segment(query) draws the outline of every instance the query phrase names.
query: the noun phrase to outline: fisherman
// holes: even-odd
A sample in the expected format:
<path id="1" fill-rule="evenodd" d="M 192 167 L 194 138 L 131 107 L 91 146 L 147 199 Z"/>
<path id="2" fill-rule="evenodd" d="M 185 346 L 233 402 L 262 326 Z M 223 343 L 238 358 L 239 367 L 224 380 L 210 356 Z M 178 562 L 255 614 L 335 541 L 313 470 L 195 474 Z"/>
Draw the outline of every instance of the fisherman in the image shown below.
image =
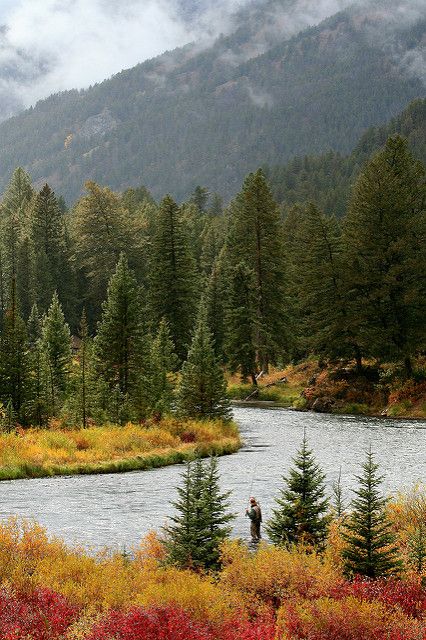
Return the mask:
<path id="1" fill-rule="evenodd" d="M 249 501 L 250 503 L 250 509 L 246 509 L 246 514 L 250 520 L 250 531 L 252 538 L 252 542 L 255 543 L 259 542 L 261 538 L 260 527 L 262 520 L 262 515 L 261 511 L 260 506 L 254 497 L 251 497 Z"/>

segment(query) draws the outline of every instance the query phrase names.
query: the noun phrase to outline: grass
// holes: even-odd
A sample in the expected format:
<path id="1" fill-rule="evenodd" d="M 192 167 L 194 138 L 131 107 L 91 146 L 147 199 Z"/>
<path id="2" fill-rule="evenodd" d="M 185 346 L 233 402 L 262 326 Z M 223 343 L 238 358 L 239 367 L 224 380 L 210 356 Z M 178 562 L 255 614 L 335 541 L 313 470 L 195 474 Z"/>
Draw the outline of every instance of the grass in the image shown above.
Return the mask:
<path id="1" fill-rule="evenodd" d="M 185 462 L 197 456 L 224 455 L 237 451 L 241 445 L 237 428 L 234 424 L 220 421 L 207 421 L 203 422 L 191 421 L 183 422 L 167 417 L 159 424 L 136 425 L 95 427 L 84 429 L 65 430 L 60 428 L 19 430 L 13 433 L 0 435 L 0 480 L 45 477 L 61 475 L 90 474 L 110 473 L 150 469 Z"/>

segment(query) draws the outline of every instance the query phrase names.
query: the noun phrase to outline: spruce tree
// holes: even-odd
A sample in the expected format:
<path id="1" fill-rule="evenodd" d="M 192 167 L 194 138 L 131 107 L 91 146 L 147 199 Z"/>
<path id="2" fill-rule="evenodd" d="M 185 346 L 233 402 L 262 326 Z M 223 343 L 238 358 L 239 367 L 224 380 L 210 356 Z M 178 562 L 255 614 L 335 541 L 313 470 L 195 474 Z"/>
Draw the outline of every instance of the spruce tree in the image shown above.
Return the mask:
<path id="1" fill-rule="evenodd" d="M 48 381 L 47 385 L 51 415 L 56 415 L 60 405 L 64 398 L 67 387 L 70 372 L 71 362 L 71 337 L 69 327 L 65 320 L 61 305 L 55 291 L 51 304 L 46 315 L 43 320 L 42 333 L 42 348 L 44 355 L 47 369 Z"/>
<path id="2" fill-rule="evenodd" d="M 16 292 L 16 279 L 13 277 L 9 299 L 9 304 L 6 310 L 0 342 L 0 381 L 1 397 L 5 403 L 9 402 L 17 417 L 24 419 L 23 408 L 28 395 L 28 377 L 29 373 L 28 366 L 28 341 L 25 323 L 19 313 Z"/>
<path id="3" fill-rule="evenodd" d="M 116 269 L 109 282 L 106 302 L 102 304 L 102 317 L 98 324 L 98 330 L 95 339 L 95 347 L 98 372 L 111 388 L 117 387 L 120 394 L 130 394 L 134 389 L 140 372 L 143 340 L 141 318 L 142 318 L 139 288 L 133 272 L 129 267 L 126 255 L 122 253 L 117 264 Z"/>
<path id="4" fill-rule="evenodd" d="M 106 187 L 101 187 L 94 182 L 88 181 L 85 186 L 88 193 L 77 202 L 71 216 L 70 230 L 74 244 L 74 260 L 79 270 L 82 281 L 80 285 L 84 292 L 84 300 L 89 321 L 98 316 L 102 303 L 105 299 L 109 280 L 113 273 L 120 256 L 121 252 L 125 251 L 129 256 L 138 240 L 138 234 L 134 233 L 133 220 L 123 205 L 121 197 Z"/>
<path id="5" fill-rule="evenodd" d="M 346 572 L 349 576 L 360 575 L 372 578 L 391 575 L 398 572 L 400 568 L 400 562 L 394 536 L 391 528 L 391 524 L 386 515 L 386 505 L 387 501 L 381 494 L 379 488 L 383 479 L 378 473 L 379 466 L 374 462 L 374 457 L 370 448 L 366 460 L 362 467 L 364 473 L 357 477 L 359 487 L 355 491 L 356 498 L 351 503 L 352 512 L 346 523 L 342 533 L 346 546 L 342 553 Z"/>
<path id="6" fill-rule="evenodd" d="M 219 568 L 220 546 L 230 533 L 229 522 L 234 518 L 232 514 L 227 513 L 229 506 L 228 500 L 230 492 L 221 493 L 219 485 L 219 477 L 216 458 L 211 458 L 208 464 L 204 464 L 200 458 L 188 464 L 182 476 L 182 486 L 178 487 L 178 498 L 176 502 L 172 503 L 178 513 L 170 517 L 172 524 L 165 528 L 165 544 L 169 562 L 183 568 L 189 568 L 195 570 L 213 570 Z"/>
<path id="7" fill-rule="evenodd" d="M 228 293 L 227 286 L 227 269 L 224 263 L 223 251 L 216 260 L 213 266 L 209 277 L 207 281 L 205 297 L 207 312 L 207 321 L 213 337 L 213 344 L 216 357 L 222 362 L 225 358 L 224 344 L 226 331 L 226 302 Z"/>
<path id="8" fill-rule="evenodd" d="M 389 139 L 384 148 L 369 161 L 355 184 L 344 225 L 344 271 L 349 319 L 364 353 L 370 356 L 404 361 L 407 375 L 412 373 L 411 357 L 415 351 L 426 346 L 426 333 L 424 319 L 426 312 L 425 284 L 426 280 L 426 257 L 424 237 L 426 229 L 425 204 L 425 167 L 413 158 L 407 147 L 407 142 L 398 135 Z"/>
<path id="9" fill-rule="evenodd" d="M 158 324 L 162 318 L 166 319 L 169 325 L 173 342 L 180 361 L 185 359 L 191 338 L 198 296 L 197 291 L 197 279 L 195 261 L 190 249 L 179 207 L 170 196 L 165 196 L 158 210 L 155 228 L 152 240 L 152 247 L 150 265 L 150 299 L 154 326 Z"/>
<path id="10" fill-rule="evenodd" d="M 254 291 L 254 271 L 248 267 L 246 262 L 242 261 L 230 270 L 230 284 L 228 306 L 226 317 L 226 334 L 225 349 L 227 356 L 227 363 L 232 373 L 239 371 L 243 382 L 250 378 L 253 384 L 257 386 L 256 373 L 257 366 L 256 355 L 257 317 L 255 306 L 256 302 Z"/>
<path id="11" fill-rule="evenodd" d="M 35 275 L 37 286 L 37 301 L 39 308 L 46 310 L 55 291 L 63 303 L 68 301 L 71 296 L 73 283 L 66 245 L 63 217 L 58 201 L 49 185 L 45 184 L 39 193 L 34 197 L 30 211 L 30 219 L 31 239 L 34 253 Z"/>
<path id="12" fill-rule="evenodd" d="M 207 309 L 204 301 L 202 301 L 200 307 L 195 331 L 187 359 L 183 365 L 181 372 L 181 377 L 177 392 L 177 413 L 183 417 L 200 419 L 213 418 L 229 419 L 230 415 L 230 408 L 226 393 L 226 385 L 222 369 L 215 356 L 212 335 L 207 324 Z"/>
<path id="13" fill-rule="evenodd" d="M 27 323 L 27 331 L 29 343 L 30 393 L 31 398 L 28 405 L 28 411 L 31 424 L 42 426 L 47 421 L 48 395 L 47 391 L 48 373 L 47 362 L 43 351 L 42 334 L 42 321 L 35 303 L 31 310 L 30 316 Z"/>
<path id="14" fill-rule="evenodd" d="M 273 510 L 273 515 L 266 525 L 266 530 L 273 543 L 277 545 L 306 544 L 321 548 L 326 538 L 330 518 L 327 514 L 329 502 L 325 495 L 325 477 L 315 460 L 312 452 L 308 447 L 306 435 L 304 435 L 302 446 L 293 460 L 295 467 L 290 469 L 289 476 L 284 478 L 285 486 L 280 492 L 280 496 L 276 500 L 278 507 Z"/>
<path id="15" fill-rule="evenodd" d="M 167 322 L 164 318 L 160 324 L 156 337 L 152 341 L 150 347 L 144 374 L 141 380 L 141 403 L 140 412 L 141 416 L 148 414 L 154 415 L 159 418 L 165 413 L 169 413 L 172 407 L 174 396 L 175 371 L 177 364 L 177 358 Z"/>
<path id="16" fill-rule="evenodd" d="M 259 170 L 247 177 L 240 192 L 230 207 L 227 243 L 228 259 L 230 266 L 237 266 L 243 259 L 254 274 L 253 294 L 255 299 L 256 327 L 256 337 L 255 344 L 258 363 L 261 370 L 267 371 L 269 365 L 278 362 L 286 352 L 289 342 L 286 303 L 286 279 L 282 240 L 282 233 L 279 209 L 273 199 L 263 172 Z"/>

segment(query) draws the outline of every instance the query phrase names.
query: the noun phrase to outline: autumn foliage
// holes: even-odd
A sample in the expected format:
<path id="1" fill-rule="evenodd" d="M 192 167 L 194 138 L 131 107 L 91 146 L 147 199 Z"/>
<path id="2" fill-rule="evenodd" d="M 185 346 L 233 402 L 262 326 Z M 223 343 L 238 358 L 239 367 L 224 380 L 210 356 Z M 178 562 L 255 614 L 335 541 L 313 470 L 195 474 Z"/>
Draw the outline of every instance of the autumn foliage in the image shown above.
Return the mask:
<path id="1" fill-rule="evenodd" d="M 49 538 L 43 528 L 35 524 L 12 519 L 0 524 L 0 639 L 6 640 L 426 640 L 426 593 L 421 576 L 408 569 L 401 579 L 345 580 L 330 544 L 323 555 L 262 545 L 255 555 L 237 541 L 229 541 L 223 546 L 221 571 L 214 575 L 186 571 L 163 565 L 164 549 L 155 534 L 150 534 L 133 553 L 131 558 L 106 551 L 91 556 L 81 549 L 67 547 L 61 540 Z"/>

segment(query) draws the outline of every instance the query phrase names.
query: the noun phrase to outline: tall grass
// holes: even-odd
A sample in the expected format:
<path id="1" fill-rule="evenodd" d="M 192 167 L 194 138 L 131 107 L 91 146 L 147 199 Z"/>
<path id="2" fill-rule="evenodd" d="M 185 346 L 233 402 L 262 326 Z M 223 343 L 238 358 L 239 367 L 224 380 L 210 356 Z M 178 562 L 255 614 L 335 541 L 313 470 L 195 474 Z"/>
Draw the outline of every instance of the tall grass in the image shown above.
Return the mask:
<path id="1" fill-rule="evenodd" d="M 166 418 L 158 424 L 135 425 L 130 423 L 125 426 L 112 425 L 82 429 L 69 430 L 60 428 L 18 430 L 13 433 L 0 435 L 0 480 L 4 480 L 74 474 L 110 473 L 154 468 L 183 462 L 196 456 L 222 455 L 234 452 L 239 448 L 240 442 L 236 426 L 232 423 L 225 423 L 221 421 L 181 421 L 171 418 Z"/>

